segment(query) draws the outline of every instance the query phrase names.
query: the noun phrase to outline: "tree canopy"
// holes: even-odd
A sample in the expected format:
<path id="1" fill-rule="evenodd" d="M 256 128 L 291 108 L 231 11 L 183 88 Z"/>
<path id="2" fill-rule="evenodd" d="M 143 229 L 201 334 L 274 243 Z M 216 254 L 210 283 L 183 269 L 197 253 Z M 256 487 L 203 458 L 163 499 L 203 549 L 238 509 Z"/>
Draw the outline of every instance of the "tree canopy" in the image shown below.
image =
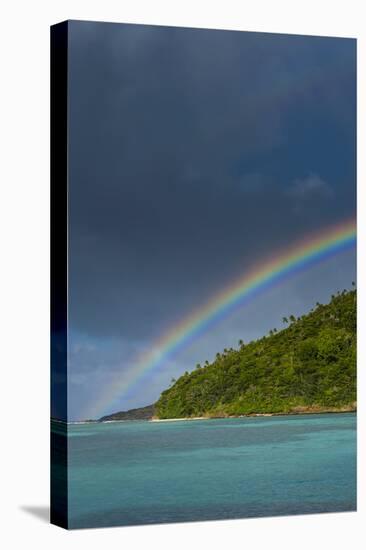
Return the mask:
<path id="1" fill-rule="evenodd" d="M 351 409 L 355 407 L 356 397 L 356 288 L 333 295 L 328 305 L 317 303 L 315 309 L 297 319 L 292 315 L 281 318 L 288 325 L 281 331 L 270 330 L 270 335 L 245 344 L 240 340 L 238 349 L 225 349 L 223 353 L 217 353 L 214 361 L 183 375 L 169 388 L 163 392 L 155 406 L 155 415 L 160 418 L 174 418 L 200 416 L 223 416 L 266 413 L 286 413 L 310 410 L 341 409 Z"/>

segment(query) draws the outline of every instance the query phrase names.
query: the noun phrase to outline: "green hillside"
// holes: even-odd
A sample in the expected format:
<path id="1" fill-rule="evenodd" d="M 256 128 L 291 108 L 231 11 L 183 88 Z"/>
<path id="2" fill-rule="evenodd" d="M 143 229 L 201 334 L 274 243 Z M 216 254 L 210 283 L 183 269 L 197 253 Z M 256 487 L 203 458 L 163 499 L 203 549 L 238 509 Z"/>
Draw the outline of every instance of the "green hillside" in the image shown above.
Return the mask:
<path id="1" fill-rule="evenodd" d="M 277 332 L 275 328 L 270 334 L 250 343 L 239 342 L 239 349 L 230 349 L 217 354 L 214 362 L 203 367 L 198 364 L 194 371 L 183 375 L 168 389 L 163 392 L 155 406 L 155 413 L 158 418 L 172 418 L 202 416 L 223 416 L 268 413 L 313 412 L 330 410 L 354 410 L 356 406 L 356 290 L 344 291 L 331 298 L 328 305 L 317 304 L 308 314 L 296 319 L 293 315 L 282 320 L 286 328 Z"/>

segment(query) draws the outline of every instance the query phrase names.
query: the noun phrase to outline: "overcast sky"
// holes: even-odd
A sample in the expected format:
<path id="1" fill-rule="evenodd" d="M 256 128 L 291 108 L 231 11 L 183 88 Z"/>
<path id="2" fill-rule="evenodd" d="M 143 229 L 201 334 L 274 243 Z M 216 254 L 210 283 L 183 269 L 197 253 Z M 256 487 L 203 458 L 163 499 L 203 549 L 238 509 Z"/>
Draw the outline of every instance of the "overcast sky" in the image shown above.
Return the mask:
<path id="1" fill-rule="evenodd" d="M 355 40 L 101 23 L 70 22 L 69 35 L 69 421 L 153 403 L 174 378 L 229 346 L 261 336 L 276 325 L 279 329 L 283 315 L 307 312 L 317 300 L 326 302 L 333 292 L 349 287 L 355 278 L 355 253 L 351 250 L 309 270 L 264 294 L 216 326 L 139 383 L 132 393 L 118 396 L 102 410 L 95 410 L 95 404 L 117 377 L 122 379 L 133 367 L 139 350 L 148 348 L 165 331 L 259 261 L 311 233 L 355 215 Z"/>

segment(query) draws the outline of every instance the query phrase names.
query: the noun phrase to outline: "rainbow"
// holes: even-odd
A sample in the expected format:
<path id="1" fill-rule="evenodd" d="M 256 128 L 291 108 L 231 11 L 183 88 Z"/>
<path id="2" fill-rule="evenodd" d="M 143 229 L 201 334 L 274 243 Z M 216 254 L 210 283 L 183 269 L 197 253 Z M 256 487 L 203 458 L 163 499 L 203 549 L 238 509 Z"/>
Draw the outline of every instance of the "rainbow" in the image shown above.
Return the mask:
<path id="1" fill-rule="evenodd" d="M 313 266 L 331 257 L 340 252 L 355 246 L 356 240 L 356 227 L 354 218 L 328 228 L 320 233 L 308 237 L 266 260 L 235 280 L 205 303 L 179 322 L 154 342 L 148 350 L 137 357 L 133 367 L 125 376 L 115 380 L 105 388 L 101 396 L 93 406 L 93 415 L 97 416 L 110 407 L 117 398 L 132 391 L 143 378 L 160 368 L 167 359 L 189 345 L 193 341 L 212 326 L 228 316 L 232 311 L 248 302 L 260 293 Z"/>

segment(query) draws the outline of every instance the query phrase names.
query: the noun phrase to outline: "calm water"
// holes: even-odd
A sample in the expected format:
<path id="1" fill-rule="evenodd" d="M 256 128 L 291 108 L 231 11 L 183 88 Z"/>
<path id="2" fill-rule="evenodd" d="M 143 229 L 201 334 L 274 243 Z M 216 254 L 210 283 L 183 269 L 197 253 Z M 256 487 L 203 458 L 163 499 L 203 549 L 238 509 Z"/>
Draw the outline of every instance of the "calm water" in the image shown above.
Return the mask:
<path id="1" fill-rule="evenodd" d="M 69 522 L 71 528 L 143 524 L 327 512 L 356 510 L 356 416 L 352 414 L 336 414 L 286 417 L 255 418 L 164 423 L 132 422 L 71 426 L 69 434 Z"/>

